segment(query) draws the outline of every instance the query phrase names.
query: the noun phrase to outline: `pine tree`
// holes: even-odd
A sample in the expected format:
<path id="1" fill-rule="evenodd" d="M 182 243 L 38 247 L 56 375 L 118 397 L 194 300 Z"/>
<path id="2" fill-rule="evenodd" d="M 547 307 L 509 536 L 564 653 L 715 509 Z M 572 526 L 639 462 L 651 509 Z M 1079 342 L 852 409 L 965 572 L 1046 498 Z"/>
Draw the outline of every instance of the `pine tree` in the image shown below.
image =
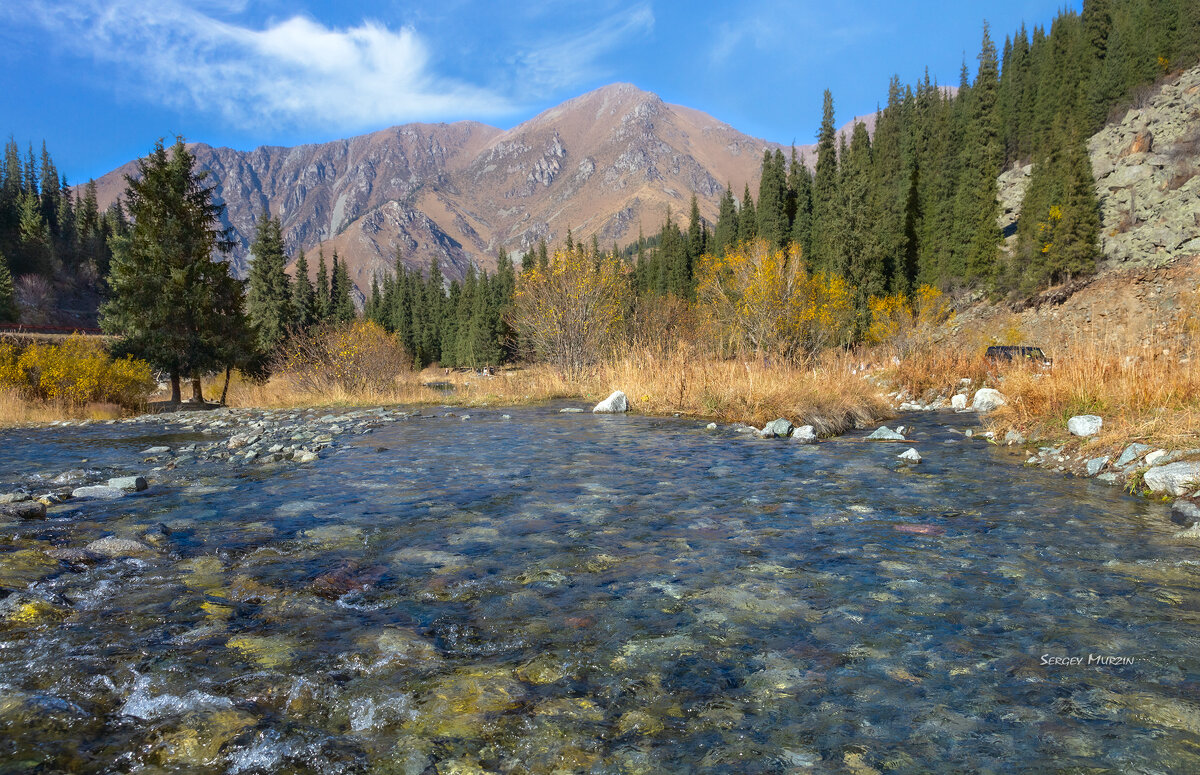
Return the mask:
<path id="1" fill-rule="evenodd" d="M 757 238 L 757 216 L 753 199 L 747 182 L 744 188 L 743 195 L 738 214 L 738 243 L 751 244 Z"/>
<path id="2" fill-rule="evenodd" d="M 1046 285 L 1065 281 L 1093 271 L 1098 253 L 1099 213 L 1090 161 L 1082 134 L 1064 113 L 1056 123 L 1051 140 L 1035 161 L 1018 226 L 1018 244 L 1012 284 L 1023 294 L 1029 294 Z"/>
<path id="3" fill-rule="evenodd" d="M 765 150 L 762 166 L 758 199 L 756 207 L 757 223 L 757 236 L 765 241 L 773 248 L 783 248 L 790 239 L 787 215 L 787 192 L 785 162 L 782 152 L 777 148 L 773 153 Z"/>
<path id="4" fill-rule="evenodd" d="M 1000 212 L 997 181 L 1003 160 L 1002 138 L 997 105 L 999 74 L 996 48 L 991 41 L 989 27 L 985 22 L 977 76 L 970 90 L 969 119 L 965 156 L 961 169 L 964 176 L 960 183 L 958 217 L 965 226 L 965 244 L 960 245 L 964 258 L 962 265 L 969 280 L 990 283 L 995 280 L 998 266 L 1001 235 L 997 222 Z"/>
<path id="5" fill-rule="evenodd" d="M 737 208 L 732 193 L 731 185 L 727 184 L 720 201 L 718 219 L 712 236 L 713 252 L 723 254 L 737 242 L 738 233 Z"/>
<path id="6" fill-rule="evenodd" d="M 257 346 L 263 353 L 273 353 L 287 336 L 289 328 L 296 316 L 292 306 L 292 292 L 285 269 L 286 261 L 280 222 L 265 211 L 256 222 L 256 235 L 251 247 L 252 256 L 247 287 L 247 316 L 257 338 Z"/>
<path id="7" fill-rule="evenodd" d="M 836 254 L 836 247 L 829 231 L 833 226 L 837 180 L 836 131 L 834 124 L 834 111 L 832 93 L 827 89 L 824 94 L 822 119 L 818 135 L 817 157 L 812 190 L 812 217 L 809 262 L 815 269 L 828 269 L 834 265 Z"/>
<path id="8" fill-rule="evenodd" d="M 315 311 L 317 323 L 328 323 L 332 318 L 332 309 L 331 292 L 329 272 L 324 257 L 323 248 L 319 248 L 318 257 L 318 267 L 315 288 Z"/>
<path id="9" fill-rule="evenodd" d="M 16 322 L 19 316 L 15 296 L 13 278 L 6 258 L 0 253 L 0 322 L 9 323 Z"/>
<path id="10" fill-rule="evenodd" d="M 365 308 L 365 316 L 368 320 L 383 325 L 384 321 L 384 308 L 381 290 L 378 279 L 378 275 L 372 275 L 371 294 L 367 301 Z"/>
<path id="11" fill-rule="evenodd" d="M 180 400 L 180 376 L 193 377 L 193 398 L 200 400 L 199 376 L 229 366 L 236 347 L 244 342 L 248 328 L 243 313 L 243 284 L 229 275 L 228 265 L 213 254 L 229 252 L 233 245 L 222 225 L 223 205 L 213 200 L 213 190 L 202 185 L 207 173 L 194 171 L 194 159 L 180 137 L 168 153 L 160 139 L 149 156 L 140 162 L 137 175 L 127 176 L 126 201 L 133 219 L 129 236 L 114 236 L 114 259 L 109 279 L 111 298 L 101 308 L 101 325 L 108 333 L 121 337 L 116 349 L 145 359 L 170 374 L 173 401 Z"/>
<path id="12" fill-rule="evenodd" d="M 18 208 L 18 241 L 14 267 L 18 275 L 29 273 L 49 275 L 55 271 L 52 239 L 50 231 L 42 216 L 38 196 L 24 191 L 20 196 Z"/>
<path id="13" fill-rule="evenodd" d="M 850 143 L 840 155 L 839 177 L 832 233 L 835 237 L 838 249 L 834 266 L 837 272 L 847 279 L 855 294 L 856 304 L 861 315 L 866 315 L 868 297 L 883 295 L 887 291 L 888 281 L 883 252 L 879 237 L 879 216 L 871 192 L 871 153 L 870 140 L 865 124 L 856 121 Z"/>
<path id="14" fill-rule="evenodd" d="M 802 158 L 793 162 L 789 177 L 789 187 L 794 204 L 794 210 L 791 228 L 791 239 L 800 249 L 805 261 L 809 261 L 812 249 L 812 177 Z"/>
<path id="15" fill-rule="evenodd" d="M 337 253 L 335 249 L 333 256 L 333 266 L 330 290 L 330 309 L 331 319 L 339 323 L 352 322 L 357 316 L 357 311 L 351 296 L 351 290 L 352 284 L 348 273 L 348 269 L 344 261 L 339 262 Z"/>
<path id="16" fill-rule="evenodd" d="M 315 291 L 309 276 L 309 267 L 304 251 L 300 249 L 295 265 L 294 276 L 291 284 L 292 290 L 292 301 L 293 325 L 301 330 L 306 330 L 316 322 L 317 316 Z"/>

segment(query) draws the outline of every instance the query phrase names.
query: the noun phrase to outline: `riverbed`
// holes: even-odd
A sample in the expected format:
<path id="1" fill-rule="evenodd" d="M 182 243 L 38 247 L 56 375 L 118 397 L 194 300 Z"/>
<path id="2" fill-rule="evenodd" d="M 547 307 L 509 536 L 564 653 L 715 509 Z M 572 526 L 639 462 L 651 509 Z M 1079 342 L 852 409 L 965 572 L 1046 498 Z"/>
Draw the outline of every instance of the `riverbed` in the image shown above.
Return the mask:
<path id="1" fill-rule="evenodd" d="M 1001 449 L 963 434 L 971 416 L 933 412 L 903 417 L 911 444 L 864 442 L 865 430 L 810 446 L 685 419 L 562 414 L 551 408 L 265 413 L 234 412 L 0 432 L 0 492 L 51 493 L 121 475 L 144 474 L 150 488 L 109 500 L 61 499 L 42 521 L 0 521 L 0 772 L 459 773 L 667 773 L 1200 771 L 1200 551 L 1177 538 L 1166 507 L 1098 484 L 1021 466 Z M 111 551 L 86 550 L 107 535 L 129 540 Z M 910 444 L 923 456 L 916 466 L 896 459 Z M 300 446 L 315 453 L 310 463 L 292 460 Z"/>

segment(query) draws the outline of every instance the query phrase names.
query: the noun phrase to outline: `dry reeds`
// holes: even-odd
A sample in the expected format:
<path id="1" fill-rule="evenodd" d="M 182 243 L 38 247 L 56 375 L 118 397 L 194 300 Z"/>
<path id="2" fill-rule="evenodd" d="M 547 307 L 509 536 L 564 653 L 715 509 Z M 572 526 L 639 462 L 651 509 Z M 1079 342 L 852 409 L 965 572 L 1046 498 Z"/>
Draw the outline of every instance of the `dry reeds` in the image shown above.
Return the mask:
<path id="1" fill-rule="evenodd" d="M 30 400 L 24 397 L 16 390 L 0 390 L 0 427 L 7 427 L 30 424 L 42 424 L 62 420 L 100 420 L 115 419 L 129 413 L 118 404 L 96 402 L 79 404 L 63 402 L 48 402 L 41 400 Z"/>
<path id="2" fill-rule="evenodd" d="M 1009 402 L 990 419 L 994 430 L 1016 429 L 1032 438 L 1066 438 L 1066 421 L 1074 415 L 1093 414 L 1103 417 L 1103 430 L 1093 443 L 1098 445 L 1141 441 L 1170 449 L 1200 446 L 1200 362 L 1149 345 L 1130 350 L 1105 343 L 1082 342 L 1058 354 L 1051 369 L 1043 370 L 1019 366 L 1006 370 L 1001 388 Z"/>

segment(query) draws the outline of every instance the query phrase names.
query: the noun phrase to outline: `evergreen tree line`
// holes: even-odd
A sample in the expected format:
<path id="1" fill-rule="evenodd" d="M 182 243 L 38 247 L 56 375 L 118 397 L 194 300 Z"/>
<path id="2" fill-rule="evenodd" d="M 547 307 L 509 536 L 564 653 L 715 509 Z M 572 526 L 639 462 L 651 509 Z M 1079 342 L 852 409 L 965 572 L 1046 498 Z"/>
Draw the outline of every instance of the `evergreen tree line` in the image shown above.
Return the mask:
<path id="1" fill-rule="evenodd" d="M 414 367 L 421 368 L 435 362 L 443 366 L 480 368 L 510 360 L 516 353 L 516 342 L 504 317 L 511 304 L 515 285 L 514 265 L 504 249 L 499 250 L 496 273 L 490 274 L 471 265 L 463 280 L 446 283 L 436 258 L 432 260 L 426 276 L 405 266 L 397 248 L 394 271 L 380 282 L 375 278 L 365 311 L 366 316 L 397 336 L 414 358 Z"/>
<path id="2" fill-rule="evenodd" d="M 910 294 L 919 285 L 981 287 L 997 295 L 1024 294 L 1093 270 L 1098 254 L 1099 213 L 1085 140 L 1139 91 L 1169 71 L 1194 65 L 1200 57 L 1200 4 L 1190 0 L 1085 0 L 1082 12 L 1061 11 L 1049 28 L 1020 29 L 998 50 L 985 23 L 974 81 L 964 62 L 957 90 L 944 89 L 928 77 L 911 86 L 892 78 L 886 106 L 877 112 L 873 137 L 862 122 L 855 125 L 848 141 L 835 130 L 832 94 L 826 91 L 813 169 L 793 150 L 789 159 L 779 150 L 765 152 L 757 198 L 746 185 L 739 201 L 727 185 L 712 231 L 700 218 L 694 199 L 688 230 L 681 230 L 668 213 L 653 250 L 636 245 L 636 286 L 641 293 L 694 296 L 694 262 L 705 250 L 718 253 L 757 237 L 780 249 L 794 241 L 812 269 L 840 274 L 854 288 L 860 312 L 871 295 Z M 1032 162 L 1033 170 L 1017 230 L 1017 248 L 1008 256 L 1000 250 L 1004 237 L 998 227 L 997 177 L 1006 166 Z"/>
<path id="3" fill-rule="evenodd" d="M 117 201 L 102 213 L 98 208 L 95 182 L 90 180 L 80 196 L 75 195 L 65 176 L 60 176 L 44 142 L 38 157 L 30 144 L 24 159 L 15 140 L 10 138 L 0 159 L 0 323 L 17 319 L 13 294 L 14 279 L 23 275 L 38 275 L 55 280 L 70 278 L 92 282 L 107 275 L 112 257 L 109 239 L 126 235 L 130 229 L 122 205 Z"/>
<path id="4" fill-rule="evenodd" d="M 294 277 L 289 277 L 285 270 L 288 263 L 279 220 L 266 213 L 256 220 L 256 235 L 251 247 L 250 271 L 246 283 L 246 306 L 248 321 L 254 332 L 258 349 L 265 354 L 274 354 L 288 336 L 320 325 L 350 322 L 358 317 L 351 293 L 352 284 L 346 264 L 333 251 L 332 270 L 326 262 L 323 250 L 319 251 L 315 279 L 310 277 L 310 268 L 304 250 L 299 251 L 295 262 Z"/>

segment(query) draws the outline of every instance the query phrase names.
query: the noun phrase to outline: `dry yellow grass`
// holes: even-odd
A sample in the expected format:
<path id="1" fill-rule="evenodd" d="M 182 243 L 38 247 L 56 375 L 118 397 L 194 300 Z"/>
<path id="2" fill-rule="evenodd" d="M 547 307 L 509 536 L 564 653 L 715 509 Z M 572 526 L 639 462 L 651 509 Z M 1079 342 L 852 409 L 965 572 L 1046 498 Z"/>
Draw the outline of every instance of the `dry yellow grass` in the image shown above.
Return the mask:
<path id="1" fill-rule="evenodd" d="M 1097 447 L 1138 441 L 1169 449 L 1200 447 L 1200 362 L 1188 357 L 1183 363 L 1178 354 L 1165 354 L 1159 349 L 1148 346 L 1131 349 L 1103 343 L 1081 342 L 1059 354 L 1048 371 L 1018 366 L 1006 370 L 1000 388 L 1010 402 L 989 419 L 989 426 L 1001 433 L 1013 428 L 1032 438 L 1073 441 L 1066 429 L 1067 420 L 1073 415 L 1096 414 L 1105 421 L 1100 435 L 1088 443 Z"/>
<path id="2" fill-rule="evenodd" d="M 7 427 L 30 424 L 42 424 L 62 420 L 100 420 L 113 419 L 132 413 L 115 404 L 101 403 L 82 404 L 50 403 L 39 401 L 30 401 L 19 395 L 15 390 L 0 391 L 0 427 Z"/>
<path id="3" fill-rule="evenodd" d="M 578 400 L 591 405 L 618 389 L 626 392 L 636 412 L 659 415 L 671 414 L 759 424 L 781 416 L 800 424 L 813 424 L 819 433 L 834 433 L 887 416 L 888 408 L 876 387 L 852 372 L 854 360 L 848 355 L 829 353 L 805 367 L 756 361 L 724 360 L 696 354 L 682 345 L 666 352 L 645 348 L 620 355 L 573 380 L 542 364 L 499 371 L 488 378 L 471 372 L 434 369 L 398 377 L 394 390 L 351 393 L 336 390 L 314 393 L 300 389 L 286 375 L 258 384 L 233 377 L 228 398 L 230 406 L 269 408 L 321 406 L 357 406 L 383 404 L 485 406 L 520 406 L 556 400 Z M 205 388 L 210 398 L 219 396 L 221 382 L 217 381 Z M 427 385 L 448 382 L 454 390 L 445 392 Z"/>

